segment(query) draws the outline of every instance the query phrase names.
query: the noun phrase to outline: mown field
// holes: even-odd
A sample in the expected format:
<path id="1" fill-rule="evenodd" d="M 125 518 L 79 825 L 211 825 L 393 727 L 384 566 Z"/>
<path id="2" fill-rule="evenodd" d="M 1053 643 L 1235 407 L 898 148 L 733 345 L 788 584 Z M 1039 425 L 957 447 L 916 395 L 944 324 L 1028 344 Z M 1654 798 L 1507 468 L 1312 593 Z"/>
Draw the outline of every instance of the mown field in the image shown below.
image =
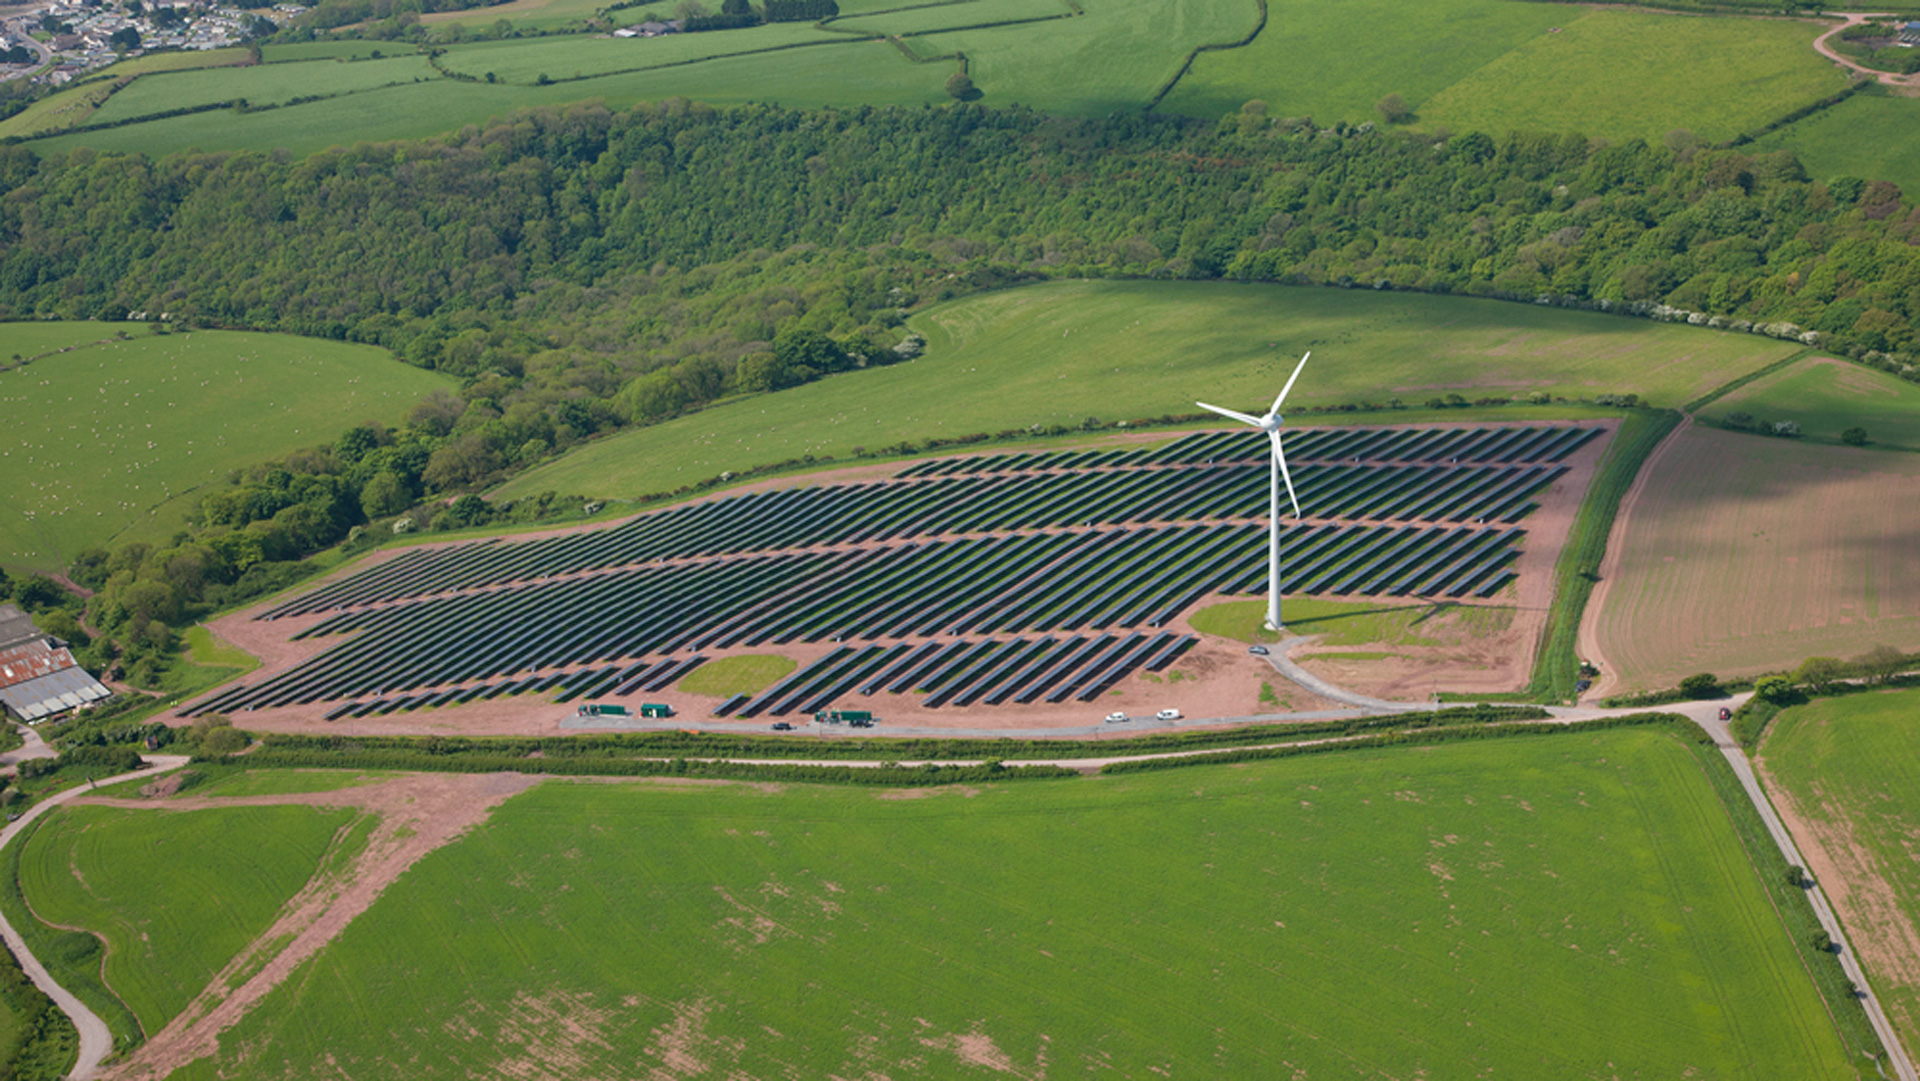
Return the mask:
<path id="1" fill-rule="evenodd" d="M 156 1032 L 191 1001 L 227 963 L 267 928 L 283 904 L 309 880 L 353 812 L 295 807 L 245 807 L 177 812 L 81 806 L 58 811 L 30 836 L 20 862 L 20 886 L 35 914 L 51 924 L 84 928 L 107 939 L 104 982 L 131 1009 L 148 1035 Z"/>
<path id="2" fill-rule="evenodd" d="M 78 347 L 0 373 L 0 413 L 9 418 L 0 447 L 0 562 L 31 570 L 63 570 L 79 550 L 120 538 L 165 538 L 181 525 L 204 485 L 223 481 L 230 470 L 254 465 L 303 446 L 331 442 L 344 427 L 367 419 L 396 424 L 429 390 L 453 386 L 448 378 L 397 363 L 387 352 L 372 347 L 271 334 L 207 331 L 155 335 L 139 324 L 67 323 L 0 323 L 0 356 L 31 356 L 72 343 Z"/>
<path id="3" fill-rule="evenodd" d="M 927 355 L 908 364 L 840 376 L 766 397 L 752 398 L 588 445 L 509 482 L 499 493 L 510 497 L 549 490 L 626 498 L 808 454 L 846 457 L 856 446 L 875 450 L 905 440 L 1052 425 L 1198 412 L 1196 398 L 1240 409 L 1270 402 L 1303 351 L 1316 353 L 1290 401 L 1303 406 L 1401 399 L 1416 406 L 1443 395 L 1512 397 L 1537 390 L 1566 398 L 1632 391 L 1657 404 L 1679 404 L 1788 354 L 1792 347 L 1763 338 L 1539 307 L 1415 294 L 1242 285 L 1108 281 L 1055 283 L 966 298 L 916 315 L 909 325 L 928 339 Z M 1356 419 L 1398 420 L 1406 417 L 1388 412 Z"/>
<path id="4" fill-rule="evenodd" d="M 219 1054 L 172 1075 L 187 1081 L 246 1072 L 277 1077 L 570 1075 L 855 1076 L 1062 1076 L 1087 1070 L 1217 1076 L 1848 1076 L 1842 1045 L 1692 752 L 1669 735 L 1618 731 L 1585 736 L 1346 755 L 1108 778 L 902 794 L 803 786 L 546 784 L 509 802 L 466 838 L 425 858 L 316 958 L 223 1037 Z"/>
<path id="5" fill-rule="evenodd" d="M 1858 694 L 1820 700 L 1782 712 L 1773 722 L 1761 747 L 1761 764 L 1774 800 L 1784 802 L 1795 816 L 1795 837 L 1838 909 L 1880 999 L 1910 1052 L 1920 1052 L 1920 866 L 1913 857 L 1913 825 L 1920 813 L 1920 690 Z"/>
<path id="6" fill-rule="evenodd" d="M 1886 180 L 1897 183 L 1910 199 L 1920 195 L 1920 101 L 1873 90 L 1852 96 L 1837 105 L 1755 140 L 1754 149 L 1762 151 L 1789 149 L 1799 156 L 1811 176 L 1822 181 L 1844 176 Z M 1873 132 L 1872 137 L 1862 137 L 1862 132 Z"/>
<path id="7" fill-rule="evenodd" d="M 1862 366 L 1836 359 L 1808 358 L 1752 382 L 1719 399 L 1701 411 L 1703 418 L 1723 420 L 1730 414 L 1742 412 L 1765 421 L 1791 420 L 1799 423 L 1806 438 L 1836 443 L 1843 432 L 1852 427 L 1864 427 L 1873 446 L 1920 449 L 1920 386 Z"/>
<path id="8" fill-rule="evenodd" d="M 1912 507 L 1920 495 L 1920 458 L 1908 453 L 1824 446 L 1692 426 L 1648 464 L 1643 486 L 1623 510 L 1583 632 L 1630 689 L 1668 688 L 1697 671 L 1735 677 L 1790 668 L 1809 655 L 1855 656 L 1880 643 L 1920 649 L 1920 554 L 1912 546 Z"/>

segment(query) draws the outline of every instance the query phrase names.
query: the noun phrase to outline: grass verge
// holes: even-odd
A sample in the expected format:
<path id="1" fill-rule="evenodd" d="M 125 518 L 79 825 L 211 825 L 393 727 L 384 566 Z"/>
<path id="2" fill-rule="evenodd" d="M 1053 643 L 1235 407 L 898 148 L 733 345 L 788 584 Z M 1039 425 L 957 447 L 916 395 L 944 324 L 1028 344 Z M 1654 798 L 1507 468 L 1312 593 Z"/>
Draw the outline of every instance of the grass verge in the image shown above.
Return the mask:
<path id="1" fill-rule="evenodd" d="M 1681 422 L 1681 414 L 1671 410 L 1638 410 L 1627 413 L 1584 499 L 1555 568 L 1554 593 L 1530 682 L 1524 696 L 1540 701 L 1565 701 L 1573 698 L 1578 677 L 1577 635 L 1620 504 L 1650 454 Z"/>

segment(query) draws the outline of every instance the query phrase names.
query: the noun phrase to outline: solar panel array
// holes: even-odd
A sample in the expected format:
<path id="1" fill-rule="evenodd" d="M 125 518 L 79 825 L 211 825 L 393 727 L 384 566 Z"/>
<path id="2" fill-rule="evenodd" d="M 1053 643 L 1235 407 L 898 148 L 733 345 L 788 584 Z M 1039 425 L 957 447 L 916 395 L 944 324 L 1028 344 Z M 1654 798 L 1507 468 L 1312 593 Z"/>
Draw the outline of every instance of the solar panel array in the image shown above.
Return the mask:
<path id="1" fill-rule="evenodd" d="M 1267 471 L 1258 434 L 1200 433 L 1156 449 L 945 459 L 916 466 L 908 480 L 799 488 L 721 498 L 642 515 L 612 529 L 527 541 L 486 540 L 411 552 L 275 607 L 260 619 L 326 615 L 295 638 L 350 636 L 303 664 L 217 695 L 194 712 L 330 703 L 328 717 L 371 716 L 527 692 L 577 697 L 666 687 L 699 663 L 705 651 L 806 642 L 845 643 L 761 695 L 725 702 L 723 711 L 745 717 L 807 709 L 878 686 L 927 691 L 926 705 L 1085 700 L 1137 668 L 1170 661 L 1184 641 L 1162 626 L 1204 594 L 1264 592 Z M 1506 585 L 1533 495 L 1565 470 L 1559 462 L 1598 432 L 1594 427 L 1532 426 L 1512 428 L 1303 431 L 1288 440 L 1306 519 L 1283 524 L 1286 593 L 1489 597 Z"/>

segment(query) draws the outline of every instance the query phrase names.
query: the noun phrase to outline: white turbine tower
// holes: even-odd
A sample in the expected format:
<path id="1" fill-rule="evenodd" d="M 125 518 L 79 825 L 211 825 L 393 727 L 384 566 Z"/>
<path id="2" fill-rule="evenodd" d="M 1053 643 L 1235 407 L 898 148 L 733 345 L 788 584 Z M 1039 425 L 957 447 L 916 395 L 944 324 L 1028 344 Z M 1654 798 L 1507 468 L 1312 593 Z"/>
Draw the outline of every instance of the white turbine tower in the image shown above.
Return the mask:
<path id="1" fill-rule="evenodd" d="M 1284 456 L 1281 435 L 1283 419 L 1278 412 L 1310 356 L 1309 351 L 1303 357 L 1270 408 L 1263 416 L 1257 417 L 1201 402 L 1196 403 L 1203 408 L 1260 429 L 1267 434 L 1271 445 L 1269 523 L 1269 594 L 1266 624 L 1269 629 L 1279 630 L 1282 626 L 1280 608 L 1281 573 L 1280 569 L 1279 484 L 1284 481 L 1295 517 L 1300 517 L 1300 509 Z"/>

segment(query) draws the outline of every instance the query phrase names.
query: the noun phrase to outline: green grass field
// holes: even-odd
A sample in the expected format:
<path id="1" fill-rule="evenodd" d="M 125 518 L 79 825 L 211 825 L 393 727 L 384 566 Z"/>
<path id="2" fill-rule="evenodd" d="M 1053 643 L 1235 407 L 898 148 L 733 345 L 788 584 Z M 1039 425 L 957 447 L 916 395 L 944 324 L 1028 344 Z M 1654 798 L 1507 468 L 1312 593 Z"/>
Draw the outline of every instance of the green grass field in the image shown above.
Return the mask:
<path id="1" fill-rule="evenodd" d="M 282 103 L 294 97 L 359 91 L 392 84 L 440 78 L 424 56 L 405 56 L 376 61 L 267 64 L 240 68 L 220 68 L 145 76 L 118 92 L 95 112 L 90 122 L 103 123 L 122 121 L 169 110 L 240 99 L 256 106 Z"/>
<path id="2" fill-rule="evenodd" d="M 1667 734 L 1619 729 L 1599 734 L 1329 756 L 887 798 L 849 787 L 548 783 L 505 804 L 466 838 L 425 858 L 311 963 L 222 1037 L 220 1054 L 172 1075 L 180 1081 L 229 1076 L 383 1076 L 394 1047 L 409 1048 L 406 1076 L 425 1079 L 566 1072 L 566 1076 L 1069 1076 L 1102 1069 L 1118 1076 L 1850 1077 L 1840 1041 L 1692 752 Z"/>
<path id="3" fill-rule="evenodd" d="M 835 37 L 822 34 L 807 23 L 785 23 L 734 31 L 676 35 L 652 39 L 620 39 L 585 35 L 479 43 L 451 48 L 441 60 L 446 69 L 482 78 L 489 71 L 508 83 L 533 84 L 543 74 L 555 79 L 599 75 L 807 43 L 847 44 Z M 755 61 L 762 66 L 779 63 L 779 58 L 762 56 Z M 582 96 L 592 96 L 599 91 L 591 90 Z"/>
<path id="4" fill-rule="evenodd" d="M 248 63 L 249 53 L 245 48 L 234 47 L 208 50 L 158 52 L 116 62 L 93 74 L 115 77 L 242 65 Z"/>
<path id="5" fill-rule="evenodd" d="M 471 28 L 491 26 L 503 20 L 519 29 L 550 30 L 578 24 L 596 15 L 608 6 L 611 0 L 514 0 L 508 3 L 459 11 L 436 12 L 421 16 L 421 23 L 428 26 L 460 25 Z M 610 13 L 618 26 L 647 21 L 649 17 L 662 20 L 672 17 L 671 5 L 663 4 L 651 14 L 645 8 L 632 8 Z"/>
<path id="6" fill-rule="evenodd" d="M 1728 413 L 1741 412 L 1769 421 L 1790 420 L 1800 423 L 1805 438 L 1837 443 L 1842 432 L 1856 426 L 1865 428 L 1874 447 L 1920 449 L 1920 386 L 1847 361 L 1810 357 L 1740 388 L 1701 410 L 1706 419 L 1724 419 Z"/>
<path id="7" fill-rule="evenodd" d="M 222 110 L 140 123 L 96 132 L 52 137 L 31 143 L 37 152 L 55 153 L 81 146 L 158 155 L 187 147 L 214 150 L 285 148 L 300 155 L 354 142 L 424 138 L 530 107 L 555 106 L 593 98 L 615 109 L 678 95 L 721 105 L 770 100 L 792 107 L 870 104 L 916 105 L 948 101 L 941 87 L 952 68 L 943 64 L 911 64 L 885 41 L 856 41 L 543 86 L 439 80 L 348 94 L 326 100 L 243 114 Z"/>
<path id="8" fill-rule="evenodd" d="M 1415 5 L 1387 0 L 1345 0 L 1335 5 L 1309 0 L 1268 0 L 1268 26 L 1246 47 L 1203 53 L 1160 107 L 1166 111 L 1209 118 L 1236 111 L 1250 98 L 1268 102 L 1270 116 L 1311 116 L 1320 122 L 1380 120 L 1374 104 L 1388 93 L 1398 93 L 1414 107 L 1550 28 L 1580 18 L 1582 13 L 1558 5 L 1518 3 L 1507 0 L 1431 0 Z"/>
<path id="9" fill-rule="evenodd" d="M 703 665 L 679 682 L 677 689 L 686 693 L 724 697 L 740 694 L 756 694 L 799 667 L 792 658 L 776 655 L 740 655 L 722 658 Z"/>
<path id="10" fill-rule="evenodd" d="M 146 1033 L 154 1033 L 188 1004 L 230 959 L 268 927 L 281 906 L 309 880 L 340 830 L 355 816 L 349 811 L 324 812 L 304 807 L 251 807 L 189 812 L 133 811 L 102 807 L 64 809 L 34 833 L 20 859 L 20 885 L 35 913 L 50 923 L 88 929 L 107 938 L 105 982 L 132 1009 Z"/>
<path id="11" fill-rule="evenodd" d="M 0 138 L 32 136 L 73 127 L 88 122 L 97 107 L 113 93 L 112 84 L 101 82 L 62 90 L 37 101 L 21 112 L 0 122 Z"/>
<path id="12" fill-rule="evenodd" d="M 403 43 L 358 39 L 343 39 L 334 41 L 322 41 L 288 44 L 270 44 L 262 47 L 263 59 L 268 63 L 295 61 L 369 59 L 377 52 L 385 58 L 411 52 L 411 47 Z"/>
<path id="13" fill-rule="evenodd" d="M 1920 813 L 1920 691 L 1906 690 L 1823 699 L 1784 711 L 1774 720 L 1761 746 L 1762 762 L 1777 799 L 1783 788 L 1805 826 L 1795 828 L 1799 843 L 1824 849 L 1843 881 L 1826 886 L 1841 908 L 1849 934 L 1866 967 L 1875 990 L 1910 1051 L 1920 1052 L 1920 965 L 1911 945 L 1920 935 L 1920 868 L 1913 856 L 1913 825 Z"/>
<path id="14" fill-rule="evenodd" d="M 1846 80 L 1809 46 L 1818 28 L 1799 21 L 1713 18 L 1641 12 L 1595 11 L 1578 18 L 1565 10 L 1561 33 L 1539 36 L 1424 101 L 1411 102 L 1422 126 L 1444 125 L 1456 131 L 1574 131 L 1597 137 L 1659 139 L 1673 129 L 1686 129 L 1707 140 L 1726 140 L 1842 89 Z"/>
<path id="15" fill-rule="evenodd" d="M 1812 177 L 1824 180 L 1847 176 L 1890 181 L 1898 184 L 1910 199 L 1920 194 L 1920 100 L 1870 90 L 1851 97 L 1837 105 L 1756 140 L 1751 149 L 1757 152 L 1787 149 L 1796 152 Z"/>
<path id="16" fill-rule="evenodd" d="M 1682 403 L 1798 349 L 1765 338 L 1510 303 L 1398 293 L 1209 283 L 1063 282 L 966 298 L 916 315 L 910 325 L 929 339 L 927 355 L 908 364 L 840 376 L 766 397 L 751 398 L 591 444 L 509 482 L 499 493 L 510 498 L 552 489 L 622 499 L 808 454 L 846 457 L 857 446 L 876 449 L 901 441 L 1056 424 L 1074 426 L 1090 415 L 1111 420 L 1198 412 L 1196 398 L 1239 409 L 1269 402 L 1303 351 L 1316 353 L 1291 400 L 1302 406 L 1400 398 L 1412 403 L 1458 391 L 1470 396 L 1513 396 L 1536 390 L 1571 397 L 1631 390 L 1656 403 Z M 1317 419 L 1296 413 L 1295 424 Z"/>
<path id="17" fill-rule="evenodd" d="M 223 481 L 230 470 L 250 466 L 300 447 L 332 442 L 346 426 L 371 419 L 395 424 L 428 391 L 453 385 L 447 378 L 398 363 L 375 347 L 270 334 L 208 331 L 154 335 L 138 324 L 0 323 L 0 356 L 42 351 L 62 336 L 77 342 L 104 341 L 0 373 L 0 412 L 10 418 L 0 444 L 0 564 L 35 570 L 63 570 L 79 550 L 122 538 L 165 538 L 182 524 L 202 485 Z M 130 332 L 126 341 L 110 337 L 119 328 Z"/>

